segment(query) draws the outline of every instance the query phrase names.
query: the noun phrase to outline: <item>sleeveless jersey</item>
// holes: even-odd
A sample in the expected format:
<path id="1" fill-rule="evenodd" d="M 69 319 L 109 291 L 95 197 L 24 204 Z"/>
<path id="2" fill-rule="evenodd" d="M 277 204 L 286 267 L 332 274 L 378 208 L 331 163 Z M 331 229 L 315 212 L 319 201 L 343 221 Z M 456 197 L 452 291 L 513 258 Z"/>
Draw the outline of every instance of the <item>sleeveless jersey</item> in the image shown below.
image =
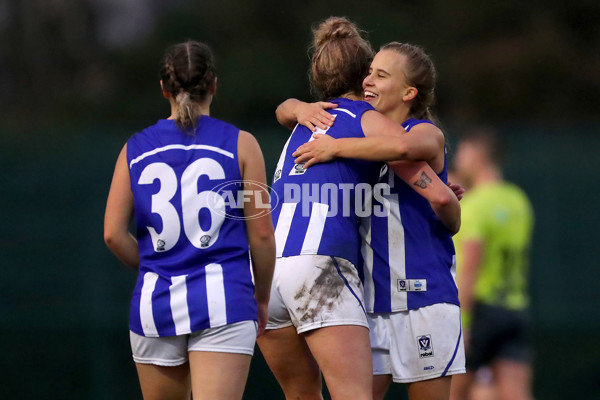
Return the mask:
<path id="1" fill-rule="evenodd" d="M 203 115 L 199 120 L 195 136 L 183 134 L 176 126 L 174 120 L 161 120 L 156 124 L 131 137 L 127 143 L 127 156 L 134 202 L 140 262 L 138 279 L 133 294 L 130 311 L 130 330 L 138 334 L 151 337 L 179 335 L 246 320 L 257 320 L 257 312 L 250 269 L 249 252 L 242 207 L 225 199 L 237 198 L 236 192 L 240 187 L 241 176 L 238 162 L 237 147 L 239 130 L 232 125 Z M 224 196 L 226 189 L 231 196 Z"/>
<path id="2" fill-rule="evenodd" d="M 480 302 L 510 309 L 519 310 L 527 307 L 529 300 L 527 292 L 527 279 L 529 259 L 529 253 L 533 224 L 533 214 L 532 207 L 525 193 L 515 185 L 507 182 L 499 182 L 480 185 L 467 192 L 461 202 L 462 208 L 462 220 L 460 232 L 454 237 L 457 247 L 458 269 L 461 265 L 461 244 L 467 240 L 481 241 L 485 249 L 474 289 L 475 299 Z"/>
<path id="3" fill-rule="evenodd" d="M 358 230 L 358 214 L 371 212 L 365 209 L 365 200 L 371 197 L 371 187 L 376 181 L 381 164 L 353 159 L 336 159 L 332 162 L 317 164 L 305 170 L 302 164 L 294 164 L 293 152 L 301 145 L 313 139 L 313 132 L 301 125 L 297 125 L 286 143 L 280 157 L 273 180 L 271 199 L 272 215 L 275 231 L 277 257 L 284 257 L 307 254 L 327 255 L 346 259 L 357 266 L 360 258 L 360 238 Z M 339 107 L 327 111 L 336 116 L 335 124 L 326 131 L 318 130 L 335 138 L 350 137 L 365 137 L 361 125 L 361 118 L 363 113 L 374 108 L 367 103 L 340 98 L 333 100 Z"/>
<path id="4" fill-rule="evenodd" d="M 459 304 L 457 287 L 455 280 L 455 253 L 451 235 L 434 212 L 428 201 L 402 180 L 387 165 L 382 168 L 379 182 L 389 185 L 389 193 L 383 195 L 384 201 L 373 200 L 373 205 L 386 208 L 385 216 L 374 215 L 361 221 L 363 267 L 366 307 L 369 312 L 383 313 L 408 310 L 439 303 Z M 425 120 L 409 119 L 402 124 L 408 133 L 414 125 L 431 122 Z M 447 159 L 438 177 L 447 184 Z"/>

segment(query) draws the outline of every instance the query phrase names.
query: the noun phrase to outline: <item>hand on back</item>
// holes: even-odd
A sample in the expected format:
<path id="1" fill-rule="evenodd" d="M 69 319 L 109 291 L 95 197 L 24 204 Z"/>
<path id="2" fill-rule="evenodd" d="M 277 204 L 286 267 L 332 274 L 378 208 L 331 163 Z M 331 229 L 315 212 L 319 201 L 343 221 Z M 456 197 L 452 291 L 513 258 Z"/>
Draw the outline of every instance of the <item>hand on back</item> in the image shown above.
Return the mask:
<path id="1" fill-rule="evenodd" d="M 297 164 L 302 164 L 305 169 L 315 164 L 320 163 L 328 162 L 332 160 L 336 157 L 335 153 L 334 138 L 325 134 L 313 134 L 313 139 L 302 145 L 296 149 L 292 156 L 296 157 L 295 162 Z"/>
<path id="2" fill-rule="evenodd" d="M 326 102 L 307 103 L 301 102 L 296 108 L 295 112 L 298 123 L 308 128 L 312 131 L 315 132 L 317 128 L 325 130 L 333 125 L 335 117 L 325 110 L 336 108 L 337 104 Z"/>

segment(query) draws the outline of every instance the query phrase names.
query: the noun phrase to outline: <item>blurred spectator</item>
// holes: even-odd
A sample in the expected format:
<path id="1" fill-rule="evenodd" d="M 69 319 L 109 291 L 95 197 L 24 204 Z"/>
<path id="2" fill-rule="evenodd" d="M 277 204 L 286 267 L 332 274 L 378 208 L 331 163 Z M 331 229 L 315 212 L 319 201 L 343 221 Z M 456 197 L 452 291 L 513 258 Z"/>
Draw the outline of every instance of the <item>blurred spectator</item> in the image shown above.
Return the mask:
<path id="1" fill-rule="evenodd" d="M 529 301 L 527 292 L 528 256 L 533 224 L 533 213 L 531 205 L 525 193 L 515 185 L 503 180 L 501 166 L 502 146 L 494 132 L 487 130 L 475 130 L 462 137 L 458 145 L 455 161 L 456 180 L 468 189 L 462 201 L 462 225 L 459 234 L 455 237 L 459 294 L 461 304 L 467 356 L 467 374 L 455 377 L 452 383 L 452 400 L 483 399 L 475 396 L 485 394 L 487 398 L 518 400 L 531 400 L 532 362 L 532 352 L 530 340 L 530 327 L 527 310 Z M 474 382 L 479 382 L 476 393 L 472 390 Z"/>

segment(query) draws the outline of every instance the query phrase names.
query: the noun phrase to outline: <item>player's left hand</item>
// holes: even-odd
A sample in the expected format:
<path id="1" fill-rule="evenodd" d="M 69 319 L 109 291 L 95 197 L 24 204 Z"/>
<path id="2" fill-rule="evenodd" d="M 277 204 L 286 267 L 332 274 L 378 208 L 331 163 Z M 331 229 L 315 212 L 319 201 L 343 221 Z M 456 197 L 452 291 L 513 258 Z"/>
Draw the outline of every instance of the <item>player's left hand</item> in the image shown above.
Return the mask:
<path id="1" fill-rule="evenodd" d="M 304 167 L 305 169 L 315 164 L 330 161 L 335 158 L 335 139 L 327 134 L 313 134 L 314 140 L 308 142 L 298 147 L 292 155 L 295 159 L 295 164 L 300 164 L 304 163 Z"/>
<path id="2" fill-rule="evenodd" d="M 450 182 L 448 182 L 448 185 L 450 188 L 454 193 L 460 202 L 461 198 L 462 199 L 465 192 L 465 189 L 459 184 L 454 184 Z"/>
<path id="3" fill-rule="evenodd" d="M 257 301 L 258 316 L 257 331 L 257 337 L 259 337 L 263 335 L 265 331 L 268 318 L 268 302 L 261 302 Z"/>
<path id="4" fill-rule="evenodd" d="M 335 116 L 326 111 L 337 107 L 338 104 L 327 102 L 306 103 L 302 102 L 295 108 L 295 113 L 298 123 L 309 128 L 313 133 L 318 128 L 325 130 L 332 126 L 335 120 Z"/>

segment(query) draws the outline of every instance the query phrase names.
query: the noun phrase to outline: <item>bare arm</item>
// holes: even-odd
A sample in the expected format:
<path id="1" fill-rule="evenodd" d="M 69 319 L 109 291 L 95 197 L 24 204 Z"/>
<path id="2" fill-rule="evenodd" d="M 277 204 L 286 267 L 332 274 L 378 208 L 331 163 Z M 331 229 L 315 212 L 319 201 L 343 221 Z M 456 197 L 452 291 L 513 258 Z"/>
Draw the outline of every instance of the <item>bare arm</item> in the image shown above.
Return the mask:
<path id="1" fill-rule="evenodd" d="M 422 161 L 418 162 L 395 161 L 388 164 L 400 178 L 414 189 L 415 191 L 428 200 L 433 210 L 452 235 L 456 234 L 460 228 L 461 218 L 461 211 L 458 199 L 450 187 L 443 183 L 428 164 Z"/>
<path id="2" fill-rule="evenodd" d="M 475 239 L 471 239 L 463 241 L 462 246 L 462 263 L 458 269 L 458 275 L 457 279 L 459 298 L 463 315 L 463 322 L 467 331 L 469 327 L 470 316 L 474 305 L 474 290 L 483 256 L 483 241 Z"/>
<path id="3" fill-rule="evenodd" d="M 274 232 L 270 214 L 269 195 L 267 191 L 265 166 L 263 155 L 256 139 L 248 132 L 240 131 L 238 141 L 238 154 L 241 174 L 244 181 L 244 189 L 253 194 L 249 201 L 244 201 L 244 214 L 251 256 L 255 287 L 255 297 L 258 307 L 258 336 L 263 335 L 268 315 L 268 304 L 275 261 L 275 247 Z"/>
<path id="4" fill-rule="evenodd" d="M 407 134 L 401 125 L 375 111 L 366 111 L 362 117 L 361 122 L 366 138 L 346 138 L 334 139 L 326 135 L 315 135 L 315 140 L 306 143 L 299 147 L 294 154 L 297 163 L 305 163 L 303 167 L 307 168 L 316 163 L 329 161 L 336 157 L 349 158 L 356 158 L 373 161 L 418 160 L 423 160 L 429 162 L 435 170 L 441 170 L 443 163 L 444 135 L 438 128 L 430 124 L 421 124 L 412 128 L 411 133 Z"/>
<path id="5" fill-rule="evenodd" d="M 138 244 L 135 238 L 129 231 L 129 223 L 133 214 L 133 195 L 131 191 L 129 171 L 127 165 L 126 153 L 127 145 L 125 145 L 122 150 L 117 160 L 106 206 L 104 222 L 104 239 L 107 246 L 121 262 L 134 269 L 138 269 L 139 263 Z"/>
<path id="6" fill-rule="evenodd" d="M 427 161 L 435 170 L 437 166 L 434 161 L 444 154 L 444 136 L 440 129 L 432 124 L 419 124 L 413 127 L 408 135 L 402 125 L 375 111 L 364 112 L 361 122 L 365 136 L 364 142 L 355 151 L 370 154 L 371 159 L 375 161 L 418 160 Z"/>
<path id="7" fill-rule="evenodd" d="M 305 126 L 314 131 L 318 128 L 325 129 L 333 124 L 335 117 L 326 111 L 328 109 L 337 108 L 337 104 L 326 102 L 306 103 L 296 99 L 291 98 L 286 100 L 277 107 L 276 112 L 276 117 L 279 123 L 291 130 L 294 128 L 297 123 Z"/>

